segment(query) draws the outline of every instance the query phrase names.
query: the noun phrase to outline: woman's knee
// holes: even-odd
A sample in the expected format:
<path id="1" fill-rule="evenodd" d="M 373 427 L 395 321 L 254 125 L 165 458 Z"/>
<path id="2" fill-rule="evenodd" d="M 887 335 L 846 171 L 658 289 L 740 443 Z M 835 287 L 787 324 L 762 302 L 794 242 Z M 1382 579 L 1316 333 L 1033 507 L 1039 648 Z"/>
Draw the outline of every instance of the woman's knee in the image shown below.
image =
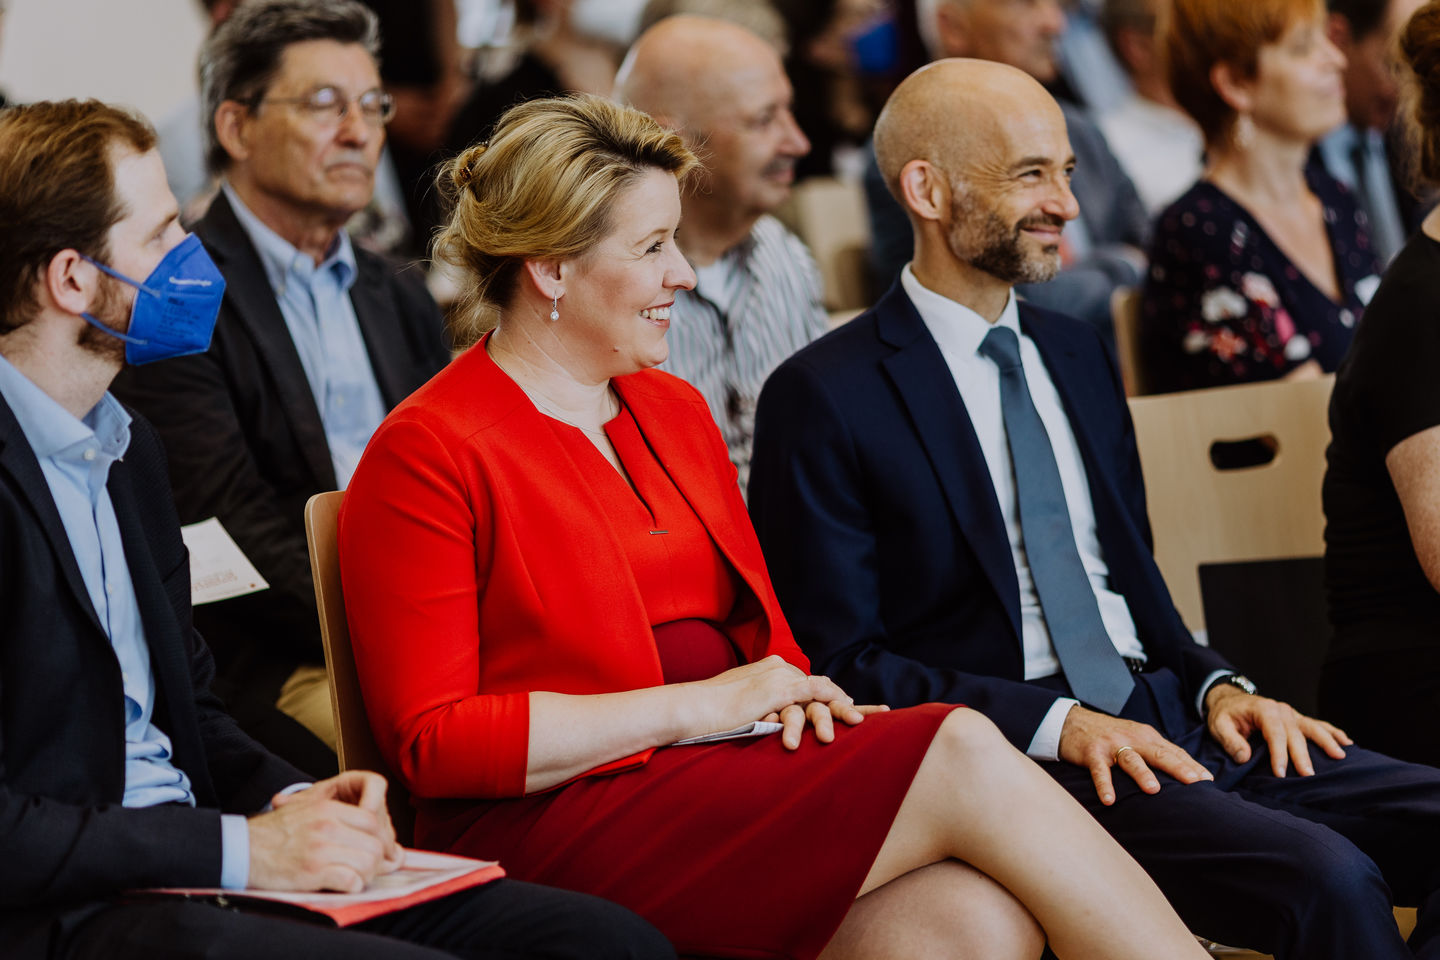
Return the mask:
<path id="1" fill-rule="evenodd" d="M 964 769 L 1001 758 L 1012 759 L 1016 752 L 992 721 L 973 709 L 959 708 L 950 713 L 937 731 L 931 749 L 943 751 Z"/>

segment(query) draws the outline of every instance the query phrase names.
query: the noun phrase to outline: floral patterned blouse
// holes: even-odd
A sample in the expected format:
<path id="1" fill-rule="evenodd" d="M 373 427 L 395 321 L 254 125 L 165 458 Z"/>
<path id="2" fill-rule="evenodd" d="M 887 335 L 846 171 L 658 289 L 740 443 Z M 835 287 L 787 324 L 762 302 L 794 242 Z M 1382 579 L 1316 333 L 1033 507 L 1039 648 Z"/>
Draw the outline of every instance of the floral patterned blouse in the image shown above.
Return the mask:
<path id="1" fill-rule="evenodd" d="M 1337 369 L 1366 305 L 1379 283 L 1379 269 L 1367 235 L 1365 218 L 1349 192 L 1314 163 L 1306 172 L 1309 187 L 1322 203 L 1326 228 L 1342 292 L 1341 302 L 1332 301 L 1296 268 L 1248 211 L 1213 183 L 1199 181 L 1159 217 L 1152 242 L 1149 269 L 1142 296 L 1141 326 L 1147 378 L 1155 393 L 1275 379 L 1313 358 L 1326 372 Z"/>

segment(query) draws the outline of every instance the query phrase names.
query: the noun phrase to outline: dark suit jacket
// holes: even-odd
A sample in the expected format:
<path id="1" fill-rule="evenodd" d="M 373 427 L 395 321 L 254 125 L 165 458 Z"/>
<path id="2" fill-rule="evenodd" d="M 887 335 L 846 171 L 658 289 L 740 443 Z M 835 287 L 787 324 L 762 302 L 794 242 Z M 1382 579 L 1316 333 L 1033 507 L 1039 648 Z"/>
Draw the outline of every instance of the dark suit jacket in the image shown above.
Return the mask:
<path id="1" fill-rule="evenodd" d="M 148 643 L 157 690 L 154 723 L 171 738 L 175 762 L 190 778 L 199 808 L 174 804 L 142 809 L 124 809 L 124 710 L 120 667 L 97 617 L 40 465 L 7 404 L 0 397 L 0 864 L 0 956 L 46 958 L 50 939 L 83 916 L 96 900 L 129 888 L 158 885 L 217 885 L 221 872 L 220 812 L 251 813 L 263 807 L 278 789 L 309 778 L 265 752 L 235 727 L 208 689 L 214 665 L 191 621 L 189 568 L 155 430 L 141 418 L 134 419 L 128 454 L 111 468 L 108 483 Z"/>
<path id="2" fill-rule="evenodd" d="M 1129 258 L 1115 254 L 1120 245 L 1143 251 L 1148 241 L 1150 223 L 1136 189 L 1109 148 L 1100 130 L 1079 107 L 1059 100 L 1077 163 L 1071 184 L 1093 247 L 1088 257 L 1072 265 L 1049 283 L 1024 285 L 1019 292 L 1033 303 L 1075 315 L 1077 301 L 1096 302 L 1103 313 L 1109 310 L 1109 293 L 1117 286 L 1138 284 L 1144 277 Z M 894 281 L 913 254 L 913 235 L 908 216 L 889 191 L 878 168 L 872 144 L 867 147 L 868 160 L 863 180 L 872 234 L 871 267 L 878 290 Z"/>
<path id="3" fill-rule="evenodd" d="M 776 369 L 759 397 L 749 505 L 784 612 L 816 672 L 828 673 L 859 701 L 905 706 L 927 701 L 964 702 L 989 715 L 1021 750 L 1028 746 L 1057 693 L 1023 681 L 1018 584 L 1009 543 L 983 454 L 952 375 L 927 328 L 897 281 L 873 309 L 807 347 Z M 1218 654 L 1194 643 L 1177 615 L 1152 555 L 1142 478 L 1129 415 L 1115 363 L 1096 332 L 1084 323 L 1022 303 L 1019 315 L 1023 331 L 1034 340 L 1061 396 L 1082 454 L 1112 588 L 1126 598 L 1150 662 L 1173 670 L 1193 694 L 1211 671 L 1228 666 Z"/>
<path id="4" fill-rule="evenodd" d="M 267 591 L 197 608 L 195 622 L 215 650 L 222 678 L 273 699 L 283 681 L 299 663 L 324 663 L 302 515 L 308 497 L 337 487 L 320 413 L 258 254 L 222 193 L 195 229 L 226 279 L 227 288 L 210 349 L 202 354 L 127 369 L 116 383 L 115 393 L 153 421 L 164 440 L 181 521 L 190 524 L 216 515 L 271 586 Z M 438 372 L 450 360 L 441 315 L 416 272 L 401 273 L 382 258 L 357 248 L 357 278 L 350 295 L 387 411 Z"/>

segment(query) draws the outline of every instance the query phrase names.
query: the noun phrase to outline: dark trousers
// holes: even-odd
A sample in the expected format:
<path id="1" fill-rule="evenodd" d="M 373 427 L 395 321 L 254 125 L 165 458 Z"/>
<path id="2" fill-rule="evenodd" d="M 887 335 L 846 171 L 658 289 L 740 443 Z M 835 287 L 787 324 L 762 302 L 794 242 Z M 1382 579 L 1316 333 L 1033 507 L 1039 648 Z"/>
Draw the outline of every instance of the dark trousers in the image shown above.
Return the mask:
<path id="1" fill-rule="evenodd" d="M 343 929 L 182 900 L 119 904 L 103 909 L 79 927 L 58 952 L 57 960 L 158 960 L 162 958 L 220 960 L 480 960 L 674 960 L 675 953 L 659 932 L 633 913 L 599 898 L 504 878 L 458 894 Z"/>
<path id="2" fill-rule="evenodd" d="M 1440 767 L 1440 646 L 1349 657 L 1324 665 L 1318 697 L 1323 716 L 1345 729 L 1356 741 L 1400 759 Z"/>
<path id="3" fill-rule="evenodd" d="M 1195 718 L 1176 677 L 1165 669 L 1141 676 L 1121 716 L 1152 725 L 1214 773 L 1216 780 L 1185 786 L 1157 771 L 1161 792 L 1146 796 L 1128 776 L 1116 770 L 1116 804 L 1102 807 L 1087 769 L 1062 762 L 1042 764 L 1151 875 L 1193 932 L 1217 941 L 1274 954 L 1278 960 L 1401 960 L 1412 956 L 1440 958 L 1440 770 L 1406 763 L 1357 747 L 1348 748 L 1345 760 L 1332 760 L 1312 744 L 1313 777 L 1273 776 L 1268 750 L 1258 736 L 1251 738 L 1252 758 L 1242 765 L 1233 761 Z M 1420 907 L 1419 922 L 1407 947 L 1393 920 L 1392 903 Z"/>

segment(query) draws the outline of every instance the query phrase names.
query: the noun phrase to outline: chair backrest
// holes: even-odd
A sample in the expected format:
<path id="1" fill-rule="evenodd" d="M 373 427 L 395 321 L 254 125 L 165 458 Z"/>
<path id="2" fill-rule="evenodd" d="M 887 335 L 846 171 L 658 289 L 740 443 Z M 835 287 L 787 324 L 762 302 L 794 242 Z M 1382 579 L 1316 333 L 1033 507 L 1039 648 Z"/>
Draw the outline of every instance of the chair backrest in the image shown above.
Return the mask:
<path id="1" fill-rule="evenodd" d="M 354 660 L 344 602 L 337 548 L 337 521 L 344 494 L 336 491 L 313 495 L 305 506 L 305 524 L 324 651 L 337 732 L 339 765 L 342 770 L 363 769 L 379 772 L 390 782 L 387 796 L 391 817 L 401 843 L 408 845 L 412 840 L 414 816 L 408 792 L 393 774 L 381 754 L 369 726 Z"/>
<path id="2" fill-rule="evenodd" d="M 1115 290 L 1111 298 L 1111 310 L 1117 357 L 1126 394 L 1131 397 L 1148 395 L 1151 391 L 1143 360 L 1140 333 L 1140 318 L 1141 290 L 1136 287 L 1120 287 Z"/>
<path id="3" fill-rule="evenodd" d="M 1129 403 L 1143 470 L 1157 563 L 1184 620 L 1193 631 L 1205 627 L 1198 572 L 1200 564 L 1320 556 L 1324 551 L 1321 493 L 1329 434 L 1327 410 L 1334 376 L 1314 380 L 1243 385 L 1132 399 Z M 1218 467 L 1216 462 L 1255 460 L 1254 454 L 1270 462 L 1247 466 Z"/>
<path id="4" fill-rule="evenodd" d="M 827 310 L 834 312 L 867 307 L 870 302 L 867 286 L 869 272 L 867 257 L 870 244 L 869 219 L 863 189 L 859 183 L 828 177 L 812 177 L 796 185 L 782 218 L 808 246 L 820 270 L 824 289 L 823 298 Z"/>

